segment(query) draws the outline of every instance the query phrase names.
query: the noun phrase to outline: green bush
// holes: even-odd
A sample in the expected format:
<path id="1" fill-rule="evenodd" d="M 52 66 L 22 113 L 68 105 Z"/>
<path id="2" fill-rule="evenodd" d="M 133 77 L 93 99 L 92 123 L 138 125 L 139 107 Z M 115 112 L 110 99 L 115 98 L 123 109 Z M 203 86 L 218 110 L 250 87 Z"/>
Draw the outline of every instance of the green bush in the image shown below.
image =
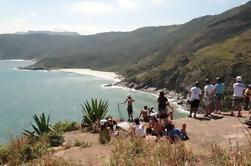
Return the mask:
<path id="1" fill-rule="evenodd" d="M 53 127 L 56 131 L 61 132 L 67 132 L 71 131 L 78 130 L 79 127 L 78 126 L 77 122 L 73 121 L 74 122 L 66 121 L 60 121 L 56 123 L 55 123 Z"/>
<path id="2" fill-rule="evenodd" d="M 33 116 L 34 121 L 35 119 L 35 125 L 32 124 L 33 131 L 25 130 L 24 128 L 24 132 L 23 134 L 29 137 L 35 138 L 39 138 L 39 136 L 44 135 L 42 134 L 47 133 L 51 131 L 55 131 L 54 130 L 51 126 L 50 121 L 50 116 L 49 114 L 47 118 L 46 118 L 44 113 L 41 113 L 43 114 L 38 117 L 35 113 Z"/>
<path id="3" fill-rule="evenodd" d="M 96 129 L 95 125 L 99 125 L 99 121 L 105 117 L 108 111 L 108 101 L 102 100 L 102 99 L 98 101 L 97 99 L 91 99 L 91 102 L 85 101 L 84 104 L 80 105 L 82 106 L 82 109 L 83 117 L 81 125 L 83 127 L 90 127 L 94 130 Z"/>
<path id="4" fill-rule="evenodd" d="M 62 144 L 64 141 L 62 132 L 58 132 L 52 131 L 48 133 L 48 137 L 49 143 L 51 147 L 55 147 L 61 145 L 62 145 Z"/>

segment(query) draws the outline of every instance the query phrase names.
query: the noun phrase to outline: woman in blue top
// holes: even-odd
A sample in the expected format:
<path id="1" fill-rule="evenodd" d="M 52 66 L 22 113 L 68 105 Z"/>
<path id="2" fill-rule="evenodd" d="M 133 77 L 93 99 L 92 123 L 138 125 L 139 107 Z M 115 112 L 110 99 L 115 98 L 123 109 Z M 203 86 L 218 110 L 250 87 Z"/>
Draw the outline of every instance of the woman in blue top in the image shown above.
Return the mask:
<path id="1" fill-rule="evenodd" d="M 224 87 L 224 83 L 222 83 L 222 81 L 220 77 L 217 77 L 216 80 L 217 84 L 216 82 L 215 89 L 215 96 L 216 108 L 215 113 L 219 113 L 220 114 L 222 110 L 222 102 L 224 95 L 223 97 Z"/>

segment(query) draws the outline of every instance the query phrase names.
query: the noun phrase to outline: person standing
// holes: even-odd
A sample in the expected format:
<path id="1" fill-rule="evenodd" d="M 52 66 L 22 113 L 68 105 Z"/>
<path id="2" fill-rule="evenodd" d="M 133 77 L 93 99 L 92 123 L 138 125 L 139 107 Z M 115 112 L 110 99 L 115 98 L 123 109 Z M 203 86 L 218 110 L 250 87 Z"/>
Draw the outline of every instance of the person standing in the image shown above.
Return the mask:
<path id="1" fill-rule="evenodd" d="M 159 115 L 160 119 L 164 119 L 168 117 L 170 115 L 168 114 L 167 113 L 167 107 L 168 107 L 173 110 L 173 107 L 171 107 L 170 103 L 169 103 L 167 98 L 164 96 L 164 92 L 162 90 L 159 94 L 159 96 L 157 100 L 158 102 L 158 107 Z"/>
<path id="2" fill-rule="evenodd" d="M 250 85 L 249 83 L 248 88 L 245 89 L 244 94 L 244 98 L 245 104 L 244 108 L 246 111 L 250 111 L 250 108 L 249 103 L 251 100 L 251 83 Z"/>
<path id="3" fill-rule="evenodd" d="M 216 113 L 220 114 L 222 110 L 222 101 L 224 97 L 223 92 L 224 94 L 224 88 L 225 88 L 224 84 L 221 79 L 222 78 L 218 77 L 216 78 L 215 91 L 215 103 L 216 101 L 215 105 L 216 103 L 215 108 L 216 106 L 215 113 Z"/>
<path id="4" fill-rule="evenodd" d="M 241 104 L 244 98 L 244 94 L 245 86 L 242 82 L 242 78 L 241 76 L 237 76 L 236 79 L 236 83 L 233 84 L 233 91 L 234 89 L 233 98 L 233 102 L 234 110 L 237 110 L 238 111 L 238 115 L 236 116 L 241 117 Z M 234 115 L 232 110 L 231 115 Z"/>
<path id="5" fill-rule="evenodd" d="M 211 111 L 211 104 L 213 96 L 214 90 L 215 88 L 214 87 L 209 80 L 210 79 L 206 79 L 205 82 L 206 84 L 204 88 L 204 95 L 203 99 L 205 107 L 205 116 L 208 117 L 210 115 Z"/>
<path id="6" fill-rule="evenodd" d="M 124 102 L 123 104 L 127 103 L 128 118 L 128 121 L 131 122 L 133 121 L 133 107 L 132 103 L 136 101 L 135 100 L 134 101 L 130 95 L 129 93 L 127 97 L 127 98 Z"/>
<path id="7" fill-rule="evenodd" d="M 201 90 L 199 87 L 199 83 L 197 80 L 194 85 L 190 90 L 190 98 L 191 106 L 190 113 L 188 117 L 192 117 L 192 113 L 194 112 L 194 118 L 196 118 L 197 111 L 200 103 L 201 93 L 202 95 Z"/>

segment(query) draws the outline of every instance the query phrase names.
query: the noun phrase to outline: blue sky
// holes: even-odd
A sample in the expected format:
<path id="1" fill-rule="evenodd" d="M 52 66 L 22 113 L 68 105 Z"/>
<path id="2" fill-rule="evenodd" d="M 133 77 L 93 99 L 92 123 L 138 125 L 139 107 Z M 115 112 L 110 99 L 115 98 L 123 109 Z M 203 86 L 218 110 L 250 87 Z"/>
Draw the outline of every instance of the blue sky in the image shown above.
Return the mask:
<path id="1" fill-rule="evenodd" d="M 194 18 L 206 15 L 212 15 L 217 14 L 247 2 L 249 0 L 0 0 L 0 33 L 13 33 L 18 31 L 39 30 L 62 31 L 74 31 L 84 35 L 110 31 L 128 31 L 147 26 L 153 26 L 179 24 L 184 23 Z"/>

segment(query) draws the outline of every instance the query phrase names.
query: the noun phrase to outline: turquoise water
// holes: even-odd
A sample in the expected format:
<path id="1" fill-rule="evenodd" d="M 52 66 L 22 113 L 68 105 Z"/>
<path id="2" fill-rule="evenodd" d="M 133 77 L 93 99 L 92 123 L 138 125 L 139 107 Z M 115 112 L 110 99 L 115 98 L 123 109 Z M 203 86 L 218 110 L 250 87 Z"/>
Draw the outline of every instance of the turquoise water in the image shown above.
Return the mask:
<path id="1" fill-rule="evenodd" d="M 151 94 L 132 90 L 124 88 L 104 88 L 103 84 L 113 83 L 113 80 L 109 80 L 88 75 L 82 75 L 74 73 L 61 72 L 57 71 L 28 71 L 15 69 L 17 67 L 26 66 L 32 64 L 32 61 L 0 61 L 0 143 L 8 141 L 11 138 L 20 135 L 22 129 L 30 128 L 30 124 L 33 123 L 32 115 L 35 113 L 43 113 L 50 114 L 52 122 L 60 120 L 74 120 L 81 121 L 82 115 L 81 108 L 81 104 L 84 100 L 92 98 L 101 98 L 109 101 L 109 114 L 114 117 L 127 119 L 126 106 L 122 104 L 118 105 L 118 103 L 122 103 L 129 92 L 136 101 L 134 104 L 134 113 L 137 117 L 140 109 L 145 105 L 153 105 L 157 109 L 156 96 Z M 176 117 L 184 116 L 184 113 L 177 113 Z"/>

